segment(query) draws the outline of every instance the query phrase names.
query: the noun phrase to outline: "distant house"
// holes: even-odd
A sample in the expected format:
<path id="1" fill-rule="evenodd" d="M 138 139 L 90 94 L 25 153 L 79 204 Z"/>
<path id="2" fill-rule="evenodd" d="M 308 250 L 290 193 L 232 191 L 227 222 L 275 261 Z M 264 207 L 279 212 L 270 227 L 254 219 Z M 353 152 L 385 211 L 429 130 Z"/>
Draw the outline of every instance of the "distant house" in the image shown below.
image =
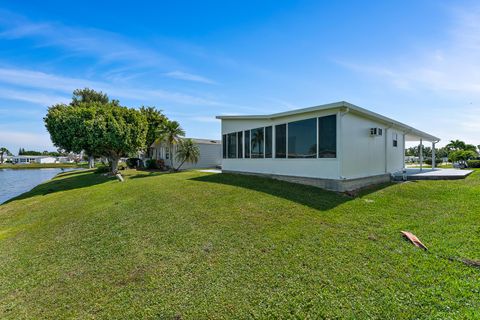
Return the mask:
<path id="1" fill-rule="evenodd" d="M 200 152 L 200 157 L 198 163 L 194 164 L 186 162 L 182 165 L 182 169 L 199 168 L 212 168 L 220 166 L 222 158 L 222 148 L 221 141 L 219 140 L 200 139 L 192 138 L 193 142 L 198 145 Z M 173 154 L 167 145 L 161 142 L 155 142 L 151 147 L 152 158 L 158 160 L 163 160 L 167 166 L 170 166 L 170 157 L 174 156 L 173 157 L 174 168 L 177 168 L 179 164 L 175 157 L 176 151 L 176 146 L 174 146 Z"/>
<path id="2" fill-rule="evenodd" d="M 11 161 L 15 164 L 29 164 L 33 163 L 44 164 L 48 164 L 57 163 L 57 159 L 55 157 L 47 156 L 37 156 L 24 155 L 20 156 L 13 156 Z"/>
<path id="3" fill-rule="evenodd" d="M 61 156 L 56 158 L 58 163 L 74 163 L 74 162 L 73 158 L 65 156 Z"/>
<path id="4" fill-rule="evenodd" d="M 295 182 L 309 184 L 336 191 L 346 191 L 377 183 L 389 181 L 393 173 L 400 171 L 404 168 L 405 141 L 431 141 L 433 148 L 440 139 L 434 136 L 394 120 L 346 102 L 337 102 L 308 108 L 266 115 L 217 116 L 222 122 L 221 126 L 223 142 L 222 171 L 229 172 L 262 175 Z"/>

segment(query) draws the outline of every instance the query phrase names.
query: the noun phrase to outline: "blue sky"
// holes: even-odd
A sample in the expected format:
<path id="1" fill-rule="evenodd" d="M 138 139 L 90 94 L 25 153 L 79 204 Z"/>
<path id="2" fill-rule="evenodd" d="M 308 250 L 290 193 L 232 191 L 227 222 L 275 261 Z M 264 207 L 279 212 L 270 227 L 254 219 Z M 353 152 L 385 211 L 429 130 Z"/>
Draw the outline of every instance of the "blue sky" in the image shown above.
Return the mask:
<path id="1" fill-rule="evenodd" d="M 183 125 L 189 137 L 220 138 L 220 124 L 213 116 L 221 114 L 254 114 L 269 113 L 345 100 L 411 125 L 440 137 L 445 142 L 451 139 L 461 139 L 480 145 L 480 6 L 473 2 L 451 1 L 285 1 L 155 1 L 150 2 L 112 1 L 42 1 L 0 1 L 0 143 L 15 152 L 21 147 L 28 149 L 54 150 L 42 121 L 48 106 L 60 102 L 68 102 L 74 89 L 88 87 L 105 92 L 125 105 L 133 107 L 144 105 L 155 106 Z"/>

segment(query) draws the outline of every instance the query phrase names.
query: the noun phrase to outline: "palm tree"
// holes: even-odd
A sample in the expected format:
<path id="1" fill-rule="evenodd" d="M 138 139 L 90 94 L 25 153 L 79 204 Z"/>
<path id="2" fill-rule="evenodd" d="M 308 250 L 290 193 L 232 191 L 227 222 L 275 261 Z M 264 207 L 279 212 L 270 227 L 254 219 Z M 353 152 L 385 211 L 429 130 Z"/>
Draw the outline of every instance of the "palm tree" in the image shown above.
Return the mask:
<path id="1" fill-rule="evenodd" d="M 0 150 L 0 164 L 2 164 L 4 160 L 4 155 L 6 154 L 7 156 L 11 154 L 9 150 L 7 148 L 3 147 L 1 147 Z"/>
<path id="2" fill-rule="evenodd" d="M 178 144 L 176 155 L 176 161 L 181 162 L 176 171 L 178 171 L 185 162 L 193 163 L 197 163 L 199 159 L 200 155 L 200 151 L 198 145 L 194 143 L 192 139 L 181 139 Z"/>
<path id="3" fill-rule="evenodd" d="M 254 150 L 258 145 L 258 152 L 256 155 L 256 157 L 260 157 L 260 155 L 262 152 L 261 147 L 262 149 L 262 144 L 264 140 L 264 134 L 263 129 L 256 129 L 255 131 L 251 130 L 253 131 L 252 140 L 252 156 L 253 158 Z"/>
<path id="4" fill-rule="evenodd" d="M 449 144 L 446 145 L 446 148 L 453 151 L 458 150 L 464 150 L 466 146 L 465 142 L 462 141 L 457 139 L 458 140 L 451 140 Z"/>
<path id="5" fill-rule="evenodd" d="M 169 146 L 170 154 L 171 170 L 175 169 L 174 168 L 173 163 L 173 149 L 174 145 L 178 143 L 182 139 L 180 138 L 185 136 L 185 132 L 177 121 L 166 121 L 166 123 L 159 129 L 158 134 L 160 140 Z"/>

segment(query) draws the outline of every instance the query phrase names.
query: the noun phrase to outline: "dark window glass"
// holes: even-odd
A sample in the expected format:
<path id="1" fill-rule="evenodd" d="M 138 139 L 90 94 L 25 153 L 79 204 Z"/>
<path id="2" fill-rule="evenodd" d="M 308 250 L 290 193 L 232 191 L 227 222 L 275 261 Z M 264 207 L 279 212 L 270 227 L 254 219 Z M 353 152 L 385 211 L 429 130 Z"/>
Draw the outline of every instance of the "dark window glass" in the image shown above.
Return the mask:
<path id="1" fill-rule="evenodd" d="M 395 132 L 393 135 L 393 147 L 397 147 L 398 145 L 398 136 Z"/>
<path id="2" fill-rule="evenodd" d="M 235 133 L 231 133 L 227 135 L 228 145 L 228 158 L 237 158 L 237 134 Z"/>
<path id="3" fill-rule="evenodd" d="M 272 126 L 270 126 L 265 128 L 265 158 L 272 158 Z"/>
<path id="4" fill-rule="evenodd" d="M 222 138 L 222 145 L 223 153 L 222 151 L 223 158 L 226 158 L 227 154 L 227 136 L 225 133 Z"/>
<path id="5" fill-rule="evenodd" d="M 276 125 L 275 128 L 275 157 L 278 158 L 286 158 L 286 145 L 287 141 L 286 132 L 286 124 L 282 124 L 280 125 Z"/>
<path id="6" fill-rule="evenodd" d="M 317 122 L 315 118 L 311 119 L 304 120 L 288 123 L 288 158 L 316 158 L 317 150 Z"/>
<path id="7" fill-rule="evenodd" d="M 250 130 L 246 130 L 248 131 L 245 131 L 244 145 L 245 151 L 245 158 L 250 158 Z"/>
<path id="8" fill-rule="evenodd" d="M 262 127 L 263 128 L 252 129 L 251 132 L 251 157 L 254 158 L 263 158 L 264 156 L 264 128 Z"/>
<path id="9" fill-rule="evenodd" d="M 336 115 L 332 115 L 330 116 L 322 117 L 318 118 L 318 130 L 319 138 L 318 136 L 319 149 L 318 153 L 319 158 L 336 158 Z"/>
<path id="10" fill-rule="evenodd" d="M 243 158 L 243 132 L 241 131 L 237 133 L 237 138 L 238 144 L 237 142 L 238 150 L 238 158 Z"/>

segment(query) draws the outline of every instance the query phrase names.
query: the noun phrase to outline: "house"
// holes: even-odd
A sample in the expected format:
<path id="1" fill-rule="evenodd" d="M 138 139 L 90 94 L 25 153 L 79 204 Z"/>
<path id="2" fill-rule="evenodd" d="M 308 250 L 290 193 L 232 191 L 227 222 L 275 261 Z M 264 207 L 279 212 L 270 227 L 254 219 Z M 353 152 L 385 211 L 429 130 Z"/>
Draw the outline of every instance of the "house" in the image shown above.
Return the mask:
<path id="1" fill-rule="evenodd" d="M 222 155 L 222 145 L 220 140 L 199 139 L 193 138 L 192 139 L 199 148 L 200 154 L 199 162 L 195 164 L 186 162 L 182 165 L 181 169 L 200 168 L 213 168 L 221 165 Z M 168 145 L 161 142 L 156 142 L 151 145 L 151 150 L 152 158 L 158 160 L 163 160 L 166 166 L 170 166 L 170 158 L 172 154 L 169 149 Z M 175 157 L 176 151 L 176 146 L 174 146 L 173 155 L 173 164 L 176 169 L 180 164 Z"/>
<path id="2" fill-rule="evenodd" d="M 432 147 L 441 139 L 397 121 L 346 102 L 338 102 L 307 108 L 266 115 L 216 116 L 221 119 L 222 141 L 222 171 L 227 172 L 261 175 L 294 182 L 308 184 L 336 191 L 348 191 L 374 184 L 390 181 L 392 174 L 404 168 L 405 141 L 432 142 Z"/>
<path id="3" fill-rule="evenodd" d="M 12 159 L 12 163 L 17 164 L 29 164 L 33 163 L 44 164 L 50 164 L 58 162 L 56 161 L 58 160 L 54 157 L 48 156 L 39 156 L 24 155 L 20 156 L 13 156 Z"/>

